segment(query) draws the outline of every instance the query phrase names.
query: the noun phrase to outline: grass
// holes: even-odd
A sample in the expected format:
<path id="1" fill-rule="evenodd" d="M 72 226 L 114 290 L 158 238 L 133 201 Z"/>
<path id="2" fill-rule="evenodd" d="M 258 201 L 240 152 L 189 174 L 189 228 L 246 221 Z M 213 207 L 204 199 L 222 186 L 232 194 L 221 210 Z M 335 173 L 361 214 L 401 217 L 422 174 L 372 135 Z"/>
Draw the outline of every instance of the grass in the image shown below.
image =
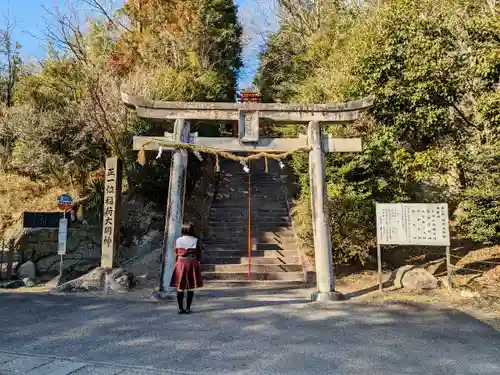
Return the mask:
<path id="1" fill-rule="evenodd" d="M 34 181 L 26 177 L 10 173 L 0 175 L 0 231 L 4 236 L 9 234 L 7 230 L 17 223 L 22 217 L 23 212 L 27 211 L 32 212 L 42 211 L 45 212 L 53 212 L 58 211 L 56 202 L 59 195 L 67 193 L 75 197 L 75 192 L 73 189 L 61 186 L 54 181 Z"/>

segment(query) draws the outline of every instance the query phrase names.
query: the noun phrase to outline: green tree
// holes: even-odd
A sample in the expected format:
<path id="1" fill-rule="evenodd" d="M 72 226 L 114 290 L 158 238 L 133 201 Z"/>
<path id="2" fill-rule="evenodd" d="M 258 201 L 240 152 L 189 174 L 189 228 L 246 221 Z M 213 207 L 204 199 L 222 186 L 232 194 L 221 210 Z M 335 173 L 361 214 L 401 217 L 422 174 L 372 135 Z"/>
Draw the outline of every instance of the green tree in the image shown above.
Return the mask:
<path id="1" fill-rule="evenodd" d="M 0 31 L 0 101 L 4 102 L 10 108 L 13 104 L 15 88 L 22 66 L 22 61 L 20 55 L 20 51 L 21 47 L 20 44 L 12 40 L 12 28 L 10 25 L 5 29 Z"/>
<path id="2" fill-rule="evenodd" d="M 130 20 L 132 29 L 122 34 L 111 57 L 112 68 L 119 74 L 124 74 L 139 70 L 158 71 L 159 76 L 167 75 L 169 79 L 176 75 L 182 76 L 175 84 L 183 87 L 190 86 L 188 90 L 195 99 L 234 101 L 235 95 L 237 73 L 242 64 L 241 57 L 241 27 L 238 22 L 236 8 L 232 0 L 177 0 L 168 2 L 157 0 L 129 0 L 122 11 Z"/>
<path id="3" fill-rule="evenodd" d="M 376 104 L 369 115 L 350 128 L 328 127 L 325 131 L 340 135 L 361 135 L 364 139 L 364 152 L 353 155 L 328 155 L 326 162 L 330 212 L 334 219 L 332 233 L 336 259 L 362 258 L 373 244 L 369 239 L 374 237 L 374 201 L 448 201 L 452 208 L 461 207 L 461 230 L 466 237 L 498 241 L 498 189 L 500 181 L 497 169 L 498 145 L 498 93 L 500 53 L 498 47 L 499 17 L 486 1 L 420 1 L 392 0 L 380 4 L 340 5 L 325 13 L 316 31 L 297 32 L 297 24 L 282 23 L 279 32 L 271 38 L 262 56 L 257 82 L 268 100 L 295 102 L 337 102 L 373 96 Z M 303 186 L 303 199 L 307 200 L 308 192 L 307 165 L 303 156 L 295 156 L 292 162 Z M 304 223 L 306 240 L 310 240 L 310 223 Z M 353 207 L 362 214 L 352 216 Z M 285 56 L 284 65 L 278 63 Z"/>

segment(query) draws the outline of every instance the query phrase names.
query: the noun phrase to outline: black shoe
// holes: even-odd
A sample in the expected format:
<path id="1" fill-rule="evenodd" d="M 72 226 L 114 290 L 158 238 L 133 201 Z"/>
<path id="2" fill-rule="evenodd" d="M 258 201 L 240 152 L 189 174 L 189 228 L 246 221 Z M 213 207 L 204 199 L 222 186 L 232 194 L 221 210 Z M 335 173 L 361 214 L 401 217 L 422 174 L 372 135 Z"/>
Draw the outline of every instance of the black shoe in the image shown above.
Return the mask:
<path id="1" fill-rule="evenodd" d="M 191 309 L 188 309 L 184 312 L 187 314 L 191 314 L 192 313 Z"/>
<path id="2" fill-rule="evenodd" d="M 182 309 L 179 309 L 178 312 L 179 316 L 181 314 L 186 314 L 187 313 L 186 310 Z"/>

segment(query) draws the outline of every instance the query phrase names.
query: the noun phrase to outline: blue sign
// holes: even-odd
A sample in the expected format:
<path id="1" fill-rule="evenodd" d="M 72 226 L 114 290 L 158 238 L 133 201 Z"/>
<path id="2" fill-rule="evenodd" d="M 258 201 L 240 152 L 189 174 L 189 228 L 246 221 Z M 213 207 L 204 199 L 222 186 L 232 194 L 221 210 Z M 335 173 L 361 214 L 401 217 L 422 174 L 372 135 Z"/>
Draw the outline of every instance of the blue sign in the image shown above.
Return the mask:
<path id="1" fill-rule="evenodd" d="M 64 194 L 60 196 L 57 201 L 58 205 L 61 210 L 70 210 L 73 206 L 73 198 L 70 196 L 66 194 Z"/>

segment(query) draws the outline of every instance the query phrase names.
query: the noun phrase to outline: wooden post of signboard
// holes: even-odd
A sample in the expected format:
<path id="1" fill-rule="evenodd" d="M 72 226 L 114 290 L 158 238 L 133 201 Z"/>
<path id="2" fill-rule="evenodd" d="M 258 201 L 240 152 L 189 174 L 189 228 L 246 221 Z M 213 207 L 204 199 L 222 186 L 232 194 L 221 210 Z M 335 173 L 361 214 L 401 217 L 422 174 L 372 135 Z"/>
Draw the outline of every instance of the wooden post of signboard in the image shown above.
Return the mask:
<path id="1" fill-rule="evenodd" d="M 116 264 L 116 254 L 120 239 L 119 235 L 120 229 L 120 213 L 122 186 L 122 161 L 117 157 L 111 157 L 106 160 L 106 168 L 104 194 L 103 223 L 102 228 L 101 251 L 101 268 L 113 268 Z"/>

